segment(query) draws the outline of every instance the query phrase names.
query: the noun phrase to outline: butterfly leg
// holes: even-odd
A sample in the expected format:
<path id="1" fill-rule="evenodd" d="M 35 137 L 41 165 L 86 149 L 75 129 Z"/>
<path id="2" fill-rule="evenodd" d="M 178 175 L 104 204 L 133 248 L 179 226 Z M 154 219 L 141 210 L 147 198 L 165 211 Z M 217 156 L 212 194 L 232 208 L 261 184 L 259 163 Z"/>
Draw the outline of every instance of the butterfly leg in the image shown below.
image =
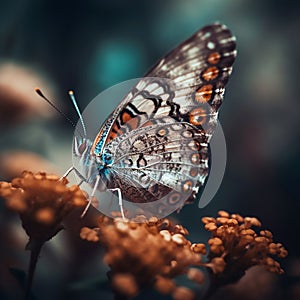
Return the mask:
<path id="1" fill-rule="evenodd" d="M 126 219 L 124 213 L 123 207 L 123 203 L 122 196 L 120 188 L 112 188 L 114 189 L 109 189 L 109 191 L 113 191 L 111 192 L 117 191 L 118 195 L 120 209 L 122 217 L 125 220 Z"/>
<path id="2" fill-rule="evenodd" d="M 100 181 L 100 175 L 98 175 L 97 174 L 96 179 L 91 195 L 89 196 L 88 203 L 85 208 L 82 214 L 81 213 L 81 218 L 84 217 L 84 216 L 89 208 L 92 202 L 93 197 L 94 197 Z"/>
<path id="3" fill-rule="evenodd" d="M 77 176 L 81 179 L 80 183 L 77 185 L 79 186 L 85 181 L 86 181 L 85 179 L 79 171 L 73 166 L 69 168 L 60 179 L 61 181 L 64 177 L 65 178 L 73 171 L 75 172 Z"/>
<path id="4" fill-rule="evenodd" d="M 86 213 L 92 202 L 92 200 L 96 192 L 96 190 L 99 184 L 100 180 L 100 176 L 98 175 L 96 178 L 96 180 L 91 194 L 88 199 L 88 202 L 82 214 L 81 213 L 81 218 L 85 216 Z M 80 179 L 80 181 L 78 184 L 79 187 L 83 182 L 86 182 L 86 180 L 77 169 L 73 166 L 71 167 L 70 167 L 60 179 L 60 180 L 67 177 L 73 170 Z"/>

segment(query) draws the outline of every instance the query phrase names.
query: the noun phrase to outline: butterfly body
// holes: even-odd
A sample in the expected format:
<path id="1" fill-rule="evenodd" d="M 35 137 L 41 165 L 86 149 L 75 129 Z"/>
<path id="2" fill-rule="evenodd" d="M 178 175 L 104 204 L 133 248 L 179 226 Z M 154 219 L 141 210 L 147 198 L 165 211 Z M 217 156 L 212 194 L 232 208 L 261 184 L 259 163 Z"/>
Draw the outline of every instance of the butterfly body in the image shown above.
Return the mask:
<path id="1" fill-rule="evenodd" d="M 123 200 L 129 203 L 148 204 L 147 209 L 156 215 L 160 211 L 173 211 L 194 199 L 200 187 L 204 185 L 209 172 L 209 142 L 217 124 L 218 111 L 223 99 L 224 89 L 229 77 L 236 54 L 234 37 L 224 25 L 214 24 L 203 28 L 193 36 L 172 51 L 149 71 L 130 91 L 107 119 L 93 142 L 89 142 L 82 152 L 78 150 L 80 145 L 75 146 L 76 155 L 80 157 L 80 167 L 88 183 L 94 186 L 97 178 L 97 190 L 120 189 Z M 152 203 L 159 203 L 158 208 L 148 207 Z"/>

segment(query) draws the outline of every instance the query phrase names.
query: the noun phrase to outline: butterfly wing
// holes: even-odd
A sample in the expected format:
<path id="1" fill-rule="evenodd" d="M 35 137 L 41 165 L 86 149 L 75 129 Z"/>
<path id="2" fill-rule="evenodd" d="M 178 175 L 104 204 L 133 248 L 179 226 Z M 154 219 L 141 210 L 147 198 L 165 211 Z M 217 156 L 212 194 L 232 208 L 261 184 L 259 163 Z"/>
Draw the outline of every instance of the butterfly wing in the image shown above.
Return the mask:
<path id="1" fill-rule="evenodd" d="M 174 203 L 179 206 L 195 195 L 203 184 L 208 172 L 208 144 L 217 122 L 217 114 L 223 99 L 224 89 L 229 77 L 236 54 L 235 45 L 235 39 L 225 25 L 215 24 L 203 28 L 186 41 L 172 51 L 152 68 L 136 85 L 122 101 L 105 123 L 94 142 L 92 152 L 97 156 L 107 152 L 113 159 L 111 166 L 108 183 L 109 188 L 121 187 L 123 198 L 130 202 L 147 203 L 163 199 L 164 206 Z"/>
<path id="2" fill-rule="evenodd" d="M 235 38 L 225 25 L 213 24 L 203 28 L 173 50 L 156 64 L 138 83 L 121 102 L 104 124 L 94 142 L 93 150 L 98 154 L 103 150 L 104 145 L 125 132 L 136 129 L 149 120 L 155 112 L 156 117 L 171 114 L 181 120 L 180 116 L 190 116 L 190 121 L 197 126 L 201 125 L 199 119 L 203 118 L 202 123 L 212 121 L 206 119 L 207 115 L 212 119 L 217 119 L 217 112 L 222 102 L 226 84 L 232 71 L 232 66 L 236 56 L 236 47 Z"/>

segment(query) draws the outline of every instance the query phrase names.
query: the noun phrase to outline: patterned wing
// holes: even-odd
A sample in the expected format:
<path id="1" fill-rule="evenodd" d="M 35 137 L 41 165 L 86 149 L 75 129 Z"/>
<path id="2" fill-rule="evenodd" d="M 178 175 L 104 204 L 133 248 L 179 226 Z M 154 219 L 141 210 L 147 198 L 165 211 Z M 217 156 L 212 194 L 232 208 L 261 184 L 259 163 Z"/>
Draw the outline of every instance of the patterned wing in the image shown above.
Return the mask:
<path id="1" fill-rule="evenodd" d="M 236 54 L 235 46 L 235 39 L 225 25 L 213 24 L 202 29 L 172 51 L 149 71 L 144 78 L 140 80 L 115 110 L 105 123 L 93 144 L 92 153 L 96 156 L 108 155 L 113 158 L 108 176 L 108 188 L 121 188 L 123 197 L 129 202 L 140 203 L 147 203 L 159 200 L 164 208 L 174 204 L 173 211 L 194 198 L 199 189 L 203 185 L 208 173 L 208 144 L 217 122 L 218 110 L 222 102 L 225 84 L 228 80 Z"/>
<path id="2" fill-rule="evenodd" d="M 102 152 L 104 145 L 125 132 L 139 128 L 155 115 L 156 118 L 170 115 L 180 121 L 187 121 L 198 127 L 203 127 L 203 123 L 210 123 L 210 128 L 206 128 L 209 135 L 213 132 L 213 125 L 217 118 L 217 112 L 222 102 L 226 84 L 228 80 L 236 54 L 235 38 L 225 25 L 213 24 L 203 28 L 168 54 L 165 58 L 159 61 L 129 93 L 123 100 L 107 120 L 94 141 L 93 149 L 97 155 Z"/>
<path id="3" fill-rule="evenodd" d="M 186 198 L 197 191 L 197 186 L 204 183 L 208 170 L 207 145 L 207 139 L 206 135 L 197 130 L 191 125 L 187 123 L 174 121 L 171 117 L 166 117 L 160 119 L 154 120 L 152 125 L 145 127 L 126 133 L 115 139 L 106 147 L 106 151 L 113 154 L 114 160 L 111 171 L 115 173 L 110 180 L 107 187 L 122 186 L 122 194 L 132 202 L 139 203 L 147 203 L 155 201 L 165 198 L 163 202 L 167 203 L 171 202 L 175 205 L 182 200 L 182 196 Z"/>

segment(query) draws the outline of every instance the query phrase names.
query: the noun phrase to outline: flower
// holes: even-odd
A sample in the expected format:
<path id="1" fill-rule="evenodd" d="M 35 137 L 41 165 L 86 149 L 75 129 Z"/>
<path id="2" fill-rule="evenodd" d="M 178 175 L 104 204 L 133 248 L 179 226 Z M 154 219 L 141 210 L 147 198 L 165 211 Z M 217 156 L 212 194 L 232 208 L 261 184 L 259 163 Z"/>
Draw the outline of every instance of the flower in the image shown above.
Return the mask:
<path id="1" fill-rule="evenodd" d="M 99 227 L 92 229 L 84 227 L 81 231 L 81 238 L 93 242 L 98 242 L 102 244 L 106 251 L 104 261 L 110 266 L 111 270 L 109 273 L 113 288 L 117 294 L 130 298 L 137 294 L 141 289 L 152 287 L 162 294 L 168 294 L 172 295 L 174 299 L 193 299 L 193 292 L 185 287 L 177 287 L 173 279 L 179 275 L 186 274 L 189 279 L 197 283 L 202 283 L 204 279 L 203 272 L 191 266 L 200 266 L 202 257 L 199 250 L 202 246 L 194 247 L 191 242 L 186 239 L 188 232 L 183 226 L 171 223 L 168 219 L 160 220 L 153 218 L 147 223 L 136 223 L 118 218 L 113 220 L 102 216 L 99 220 Z M 124 285 L 131 287 L 125 293 Z"/>
<path id="2" fill-rule="evenodd" d="M 211 232 L 212 236 L 208 242 L 210 250 L 208 256 L 209 260 L 205 265 L 212 271 L 214 279 L 218 284 L 231 283 L 235 282 L 243 276 L 246 270 L 255 265 L 262 265 L 269 271 L 280 274 L 284 272 L 279 263 L 273 257 L 283 258 L 287 256 L 287 251 L 282 244 L 273 242 L 273 236 L 271 232 L 267 230 L 258 230 L 262 223 L 255 217 L 243 217 L 238 214 L 230 214 L 225 211 L 219 211 L 217 218 L 207 217 L 202 218 L 202 221 L 205 225 L 205 229 Z"/>
<path id="3" fill-rule="evenodd" d="M 5 199 L 7 207 L 19 213 L 20 217 L 22 221 L 22 225 L 31 240 L 35 240 L 40 242 L 44 242 L 50 239 L 62 229 L 62 221 L 64 217 L 74 209 L 78 207 L 84 207 L 86 204 L 86 198 L 77 185 L 67 187 L 68 180 L 64 178 L 60 181 L 59 177 L 41 172 L 34 174 L 28 171 L 24 171 L 20 177 L 13 179 L 11 183 L 5 182 L 0 182 L 0 195 Z"/>
<path id="4" fill-rule="evenodd" d="M 49 175 L 43 172 L 33 173 L 25 170 L 20 177 L 13 179 L 11 183 L 5 182 L 0 182 L 0 195 L 5 199 L 7 207 L 19 213 L 20 218 L 24 229 L 29 237 L 29 241 L 25 249 L 31 251 L 29 267 L 26 281 L 24 298 L 29 299 L 31 288 L 38 259 L 41 249 L 45 242 L 49 240 L 57 234 L 63 228 L 62 223 L 64 217 L 74 209 L 78 207 L 84 207 L 86 204 L 86 199 L 82 191 L 76 186 L 67 187 L 68 180 L 64 178 L 61 181 L 58 176 L 53 175 Z"/>
<path id="5" fill-rule="evenodd" d="M 100 217 L 98 227 L 93 229 L 85 227 L 81 230 L 81 238 L 88 241 L 100 243 L 105 249 L 104 261 L 110 266 L 109 277 L 113 289 L 120 298 L 130 299 L 138 294 L 142 289 L 153 288 L 162 294 L 169 294 L 175 299 L 194 299 L 197 295 L 194 291 L 184 286 L 177 286 L 174 280 L 177 276 L 184 274 L 190 280 L 199 285 L 205 282 L 205 276 L 198 266 L 204 266 L 209 270 L 210 286 L 204 295 L 205 300 L 222 285 L 236 282 L 244 275 L 246 270 L 255 265 L 262 265 L 272 272 L 283 274 L 280 264 L 273 257 L 284 258 L 288 253 L 280 243 L 274 243 L 272 233 L 267 230 L 254 230 L 262 225 L 256 217 L 243 217 L 237 214 L 231 214 L 220 210 L 218 218 L 204 217 L 202 220 L 206 228 L 212 235 L 208 242 L 208 252 L 204 243 L 192 243 L 187 239 L 188 231 L 181 225 L 176 225 L 167 219 L 160 220 L 156 218 L 150 219 L 148 223 L 137 223 L 119 218 L 113 220 L 104 216 Z M 207 254 L 207 262 L 203 261 L 202 255 Z"/>

